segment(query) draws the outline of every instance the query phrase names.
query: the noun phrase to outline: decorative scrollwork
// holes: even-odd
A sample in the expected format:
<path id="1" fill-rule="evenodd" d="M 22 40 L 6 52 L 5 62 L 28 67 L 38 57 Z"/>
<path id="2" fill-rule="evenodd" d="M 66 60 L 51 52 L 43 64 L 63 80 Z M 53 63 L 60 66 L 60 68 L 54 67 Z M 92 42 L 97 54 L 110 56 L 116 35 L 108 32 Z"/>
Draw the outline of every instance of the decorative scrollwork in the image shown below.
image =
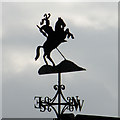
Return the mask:
<path id="1" fill-rule="evenodd" d="M 58 85 L 54 85 L 53 88 L 56 90 L 58 90 Z"/>
<path id="2" fill-rule="evenodd" d="M 65 85 L 61 84 L 63 85 L 60 85 L 60 89 L 63 90 L 65 90 Z M 56 90 L 58 90 L 58 85 L 54 85 L 53 88 Z"/>
<path id="3" fill-rule="evenodd" d="M 67 109 L 71 112 L 75 111 L 74 110 L 73 101 L 71 97 L 67 97 L 67 98 L 69 105 Z"/>
<path id="4" fill-rule="evenodd" d="M 44 98 L 44 103 L 46 103 L 46 110 L 48 110 L 48 112 L 51 112 L 52 108 L 51 110 L 49 103 L 53 100 L 47 96 Z"/>
<path id="5" fill-rule="evenodd" d="M 65 85 L 61 85 L 60 88 L 63 90 L 65 90 Z"/>
<path id="6" fill-rule="evenodd" d="M 52 101 L 52 99 L 47 96 L 44 98 L 44 102 L 48 103 Z"/>
<path id="7" fill-rule="evenodd" d="M 83 106 L 84 100 L 80 100 L 78 96 L 74 97 L 67 97 L 67 99 L 65 99 L 64 94 L 63 96 L 62 90 L 65 90 L 65 86 L 63 85 L 57 86 L 59 85 L 54 85 L 54 89 L 58 91 L 56 92 L 55 96 L 51 99 L 51 98 L 47 96 L 43 99 L 42 98 L 42 97 L 35 96 L 34 100 L 36 100 L 35 108 L 40 109 L 40 112 L 45 112 L 47 110 L 49 112 L 53 111 L 52 110 L 52 108 L 58 117 L 59 115 L 57 114 L 59 114 L 56 110 L 54 106 L 55 105 L 60 105 L 58 106 L 64 105 L 62 109 L 60 114 L 62 114 L 67 110 L 71 112 L 73 112 L 75 110 L 77 111 L 79 107 L 79 110 L 80 112 Z M 57 99 L 58 95 L 60 95 L 64 102 L 65 103 L 55 103 L 56 99 Z"/>

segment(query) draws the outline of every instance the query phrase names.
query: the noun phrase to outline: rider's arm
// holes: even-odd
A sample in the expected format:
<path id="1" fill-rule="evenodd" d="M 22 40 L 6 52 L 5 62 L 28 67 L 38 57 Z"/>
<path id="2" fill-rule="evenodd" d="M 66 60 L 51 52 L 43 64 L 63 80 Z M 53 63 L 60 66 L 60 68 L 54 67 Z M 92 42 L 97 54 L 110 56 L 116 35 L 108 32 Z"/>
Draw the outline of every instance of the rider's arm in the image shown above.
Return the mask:
<path id="1" fill-rule="evenodd" d="M 46 37 L 48 37 L 44 31 L 42 30 L 44 30 L 43 27 L 45 26 L 43 26 L 40 28 L 37 24 L 37 28 L 38 27 L 40 32 Z"/>

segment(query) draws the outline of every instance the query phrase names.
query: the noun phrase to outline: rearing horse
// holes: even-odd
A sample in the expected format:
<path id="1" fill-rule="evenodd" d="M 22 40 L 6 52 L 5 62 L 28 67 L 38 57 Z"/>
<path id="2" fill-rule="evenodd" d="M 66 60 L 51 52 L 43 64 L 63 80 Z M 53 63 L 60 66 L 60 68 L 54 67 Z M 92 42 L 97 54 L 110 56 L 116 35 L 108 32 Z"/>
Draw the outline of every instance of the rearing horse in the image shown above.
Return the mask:
<path id="1" fill-rule="evenodd" d="M 50 52 L 51 53 L 53 49 L 57 48 L 61 43 L 66 42 L 68 41 L 64 40 L 66 37 L 66 35 L 69 39 L 70 35 L 73 40 L 74 38 L 73 34 L 70 33 L 68 27 L 64 32 L 64 28 L 66 25 L 62 19 L 60 18 L 58 18 L 58 20 L 55 25 L 55 31 L 54 31 L 50 28 L 49 23 L 48 21 L 46 23 L 47 27 L 51 29 L 48 31 L 47 32 L 48 28 L 46 31 L 44 30 L 48 35 L 49 36 L 43 35 L 47 37 L 47 41 L 44 41 L 46 42 L 42 45 L 44 46 L 38 46 L 36 50 L 36 55 L 35 60 L 37 60 L 39 58 L 40 54 L 40 48 L 43 48 L 44 49 L 44 53 L 43 58 L 47 66 L 48 64 L 48 63 L 46 59 L 46 56 L 52 63 L 54 67 L 55 65 L 55 64 L 50 56 Z M 37 24 L 37 26 L 42 33 L 44 32 L 40 29 L 43 27 L 40 28 Z M 45 19 L 48 20 L 47 18 Z M 45 25 L 44 28 L 46 27 Z"/>

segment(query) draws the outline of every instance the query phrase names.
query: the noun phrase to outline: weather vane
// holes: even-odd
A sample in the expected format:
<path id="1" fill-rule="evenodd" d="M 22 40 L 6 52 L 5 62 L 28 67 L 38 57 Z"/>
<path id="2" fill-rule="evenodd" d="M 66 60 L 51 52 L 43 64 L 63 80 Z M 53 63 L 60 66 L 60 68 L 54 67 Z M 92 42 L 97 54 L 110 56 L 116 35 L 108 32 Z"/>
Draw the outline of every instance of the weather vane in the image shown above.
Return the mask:
<path id="1" fill-rule="evenodd" d="M 84 100 L 79 99 L 79 97 L 78 96 L 74 97 L 69 97 L 65 98 L 62 92 L 62 90 L 65 90 L 65 85 L 61 84 L 61 73 L 70 72 L 80 71 L 84 71 L 87 70 L 83 68 L 78 66 L 74 63 L 69 60 L 67 60 L 57 47 L 62 43 L 67 42 L 66 38 L 70 38 L 74 39 L 74 38 L 73 34 L 69 31 L 69 28 L 65 29 L 66 25 L 62 18 L 60 17 L 58 17 L 58 19 L 56 23 L 55 24 L 55 31 L 50 25 L 50 20 L 49 20 L 51 15 L 49 12 L 48 14 L 44 14 L 43 18 L 40 22 L 40 27 L 38 24 L 37 26 L 40 32 L 46 37 L 46 41 L 44 42 L 43 46 L 38 46 L 36 50 L 36 55 L 35 60 L 37 60 L 40 56 L 40 48 L 43 48 L 44 52 L 43 58 L 45 62 L 46 65 L 44 65 L 38 70 L 38 74 L 41 75 L 51 74 L 54 73 L 58 73 L 58 84 L 53 86 L 56 91 L 56 93 L 53 98 L 48 97 L 48 96 L 43 99 L 39 96 L 35 96 L 34 98 L 35 102 L 34 106 L 35 108 L 40 110 L 40 112 L 46 112 L 44 111 L 52 112 L 50 111 L 54 110 L 58 120 L 61 120 L 62 113 L 63 115 L 66 110 L 73 112 L 74 110 L 78 111 L 77 110 L 81 111 L 84 103 Z M 50 53 L 55 49 L 59 50 L 58 51 L 62 56 L 64 60 L 60 63 L 57 65 L 56 66 L 50 55 Z M 52 67 L 51 65 L 48 65 L 47 58 L 52 63 Z M 55 106 L 57 106 L 58 110 L 56 110 Z M 56 101 L 57 99 L 57 103 Z"/>

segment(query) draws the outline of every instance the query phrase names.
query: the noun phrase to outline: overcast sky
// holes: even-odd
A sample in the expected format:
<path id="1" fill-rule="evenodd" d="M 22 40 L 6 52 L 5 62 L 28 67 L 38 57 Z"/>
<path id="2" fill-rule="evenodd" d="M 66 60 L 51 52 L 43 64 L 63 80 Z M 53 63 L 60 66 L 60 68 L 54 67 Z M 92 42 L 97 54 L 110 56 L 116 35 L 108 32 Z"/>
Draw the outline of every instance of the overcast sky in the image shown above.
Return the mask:
<path id="1" fill-rule="evenodd" d="M 99 115 L 118 116 L 118 46 L 117 11 L 117 3 L 3 3 L 3 7 L 2 11 L 3 15 L 2 19 L 3 21 L 3 111 L 3 117 L 50 117 L 55 117 L 54 112 L 50 113 L 40 113 L 39 110 L 34 109 L 34 101 L 33 99 L 35 95 L 46 96 L 53 97 L 55 93 L 52 86 L 57 83 L 57 74 L 42 76 L 37 75 L 37 71 L 44 63 L 42 58 L 43 52 L 41 49 L 41 55 L 40 59 L 36 63 L 34 60 L 36 46 L 44 44 L 45 38 L 39 32 L 36 26 L 46 12 L 49 12 L 53 15 L 50 17 L 52 28 L 60 15 L 63 18 L 71 32 L 74 34 L 75 38 L 74 40 L 70 39 L 67 43 L 59 45 L 59 48 L 68 60 L 70 60 L 78 65 L 86 68 L 88 70 L 85 72 L 81 72 L 62 74 L 62 83 L 66 85 L 66 89 L 63 94 L 67 97 L 70 96 L 74 96 L 78 95 L 80 98 L 85 100 L 85 102 L 81 114 L 94 114 Z M 51 55 L 57 65 L 61 60 L 63 60 L 59 53 L 55 49 Z M 75 112 L 76 115 L 80 112 Z"/>

